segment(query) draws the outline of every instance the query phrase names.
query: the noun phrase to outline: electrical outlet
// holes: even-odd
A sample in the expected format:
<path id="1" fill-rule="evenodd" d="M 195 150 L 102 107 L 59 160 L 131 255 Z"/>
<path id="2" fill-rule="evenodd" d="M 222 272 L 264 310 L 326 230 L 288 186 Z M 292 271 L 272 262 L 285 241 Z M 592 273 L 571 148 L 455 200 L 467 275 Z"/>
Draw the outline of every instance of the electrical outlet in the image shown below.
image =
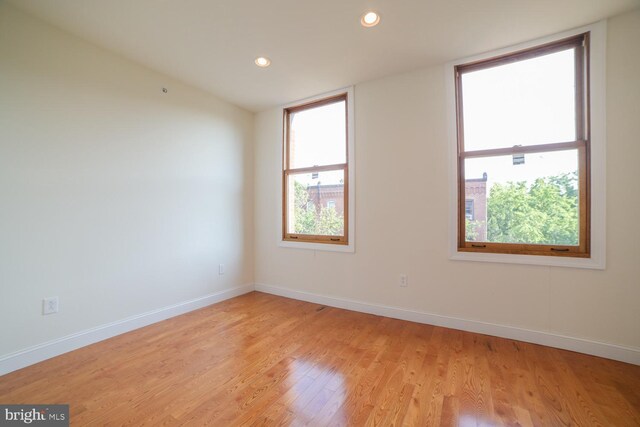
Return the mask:
<path id="1" fill-rule="evenodd" d="M 43 299 L 43 315 L 53 314 L 58 312 L 59 310 L 59 299 L 56 295 L 56 297 L 52 297 L 46 298 Z"/>
<path id="2" fill-rule="evenodd" d="M 224 275 L 225 273 L 225 265 L 223 264 L 219 264 L 219 275 Z"/>
<path id="3" fill-rule="evenodd" d="M 402 287 L 408 287 L 408 276 L 405 274 L 401 274 L 400 277 L 399 286 Z"/>

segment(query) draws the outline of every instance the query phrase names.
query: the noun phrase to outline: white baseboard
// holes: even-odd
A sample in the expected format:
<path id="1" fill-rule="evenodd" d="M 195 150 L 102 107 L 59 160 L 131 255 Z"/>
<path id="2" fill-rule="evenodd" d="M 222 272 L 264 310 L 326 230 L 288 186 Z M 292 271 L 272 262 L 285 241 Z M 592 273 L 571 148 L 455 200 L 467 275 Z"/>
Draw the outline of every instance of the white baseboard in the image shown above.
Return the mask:
<path id="1" fill-rule="evenodd" d="M 538 344 L 616 360 L 640 366 L 640 349 L 633 348 L 545 332 L 452 317 L 363 302 L 344 298 L 325 296 L 276 286 L 261 284 L 255 284 L 255 290 L 257 291 L 344 309 L 426 324 L 483 334 Z"/>
<path id="2" fill-rule="evenodd" d="M 0 375 L 2 375 L 62 354 L 130 331 L 222 301 L 253 291 L 254 285 L 246 285 L 241 287 L 231 288 L 198 298 L 151 311 L 89 329 L 37 345 L 0 357 Z"/>

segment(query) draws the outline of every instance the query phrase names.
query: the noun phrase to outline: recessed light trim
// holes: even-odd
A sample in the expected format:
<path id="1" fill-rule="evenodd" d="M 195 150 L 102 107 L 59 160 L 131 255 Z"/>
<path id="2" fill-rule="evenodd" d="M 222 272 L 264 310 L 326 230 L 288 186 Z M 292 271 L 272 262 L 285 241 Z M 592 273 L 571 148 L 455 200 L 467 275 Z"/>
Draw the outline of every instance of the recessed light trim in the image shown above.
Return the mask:
<path id="1" fill-rule="evenodd" d="M 380 21 L 380 15 L 377 13 L 373 11 L 369 11 L 362 15 L 361 20 L 361 25 L 368 28 L 376 26 Z"/>
<path id="2" fill-rule="evenodd" d="M 271 60 L 269 58 L 265 57 L 259 57 L 255 59 L 255 64 L 260 67 L 262 68 L 266 68 L 267 67 L 271 64 Z"/>

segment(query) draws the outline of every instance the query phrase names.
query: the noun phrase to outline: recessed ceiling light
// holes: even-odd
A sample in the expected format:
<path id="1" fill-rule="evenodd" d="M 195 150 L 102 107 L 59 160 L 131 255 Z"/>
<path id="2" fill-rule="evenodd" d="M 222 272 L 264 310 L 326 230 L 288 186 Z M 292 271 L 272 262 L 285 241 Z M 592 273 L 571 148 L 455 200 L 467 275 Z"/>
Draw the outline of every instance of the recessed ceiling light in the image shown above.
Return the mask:
<path id="1" fill-rule="evenodd" d="M 271 63 L 271 62 L 268 58 L 264 57 L 259 57 L 255 59 L 255 64 L 260 67 L 264 68 L 269 66 Z"/>
<path id="2" fill-rule="evenodd" d="M 372 27 L 377 25 L 380 21 L 380 17 L 376 12 L 370 11 L 364 14 L 361 18 L 361 24 L 365 27 Z"/>

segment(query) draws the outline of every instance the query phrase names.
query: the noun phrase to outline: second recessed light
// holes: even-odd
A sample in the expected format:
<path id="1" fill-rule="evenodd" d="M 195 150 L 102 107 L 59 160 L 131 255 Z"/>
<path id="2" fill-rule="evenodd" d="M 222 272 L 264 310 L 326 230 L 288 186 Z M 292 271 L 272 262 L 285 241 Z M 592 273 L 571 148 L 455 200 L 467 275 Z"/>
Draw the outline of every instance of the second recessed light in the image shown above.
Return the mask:
<path id="1" fill-rule="evenodd" d="M 269 59 L 265 57 L 259 57 L 255 59 L 255 64 L 260 67 L 264 68 L 269 66 L 271 63 L 270 59 Z"/>
<path id="2" fill-rule="evenodd" d="M 373 11 L 369 11 L 364 14 L 361 18 L 361 24 L 365 27 L 372 27 L 377 25 L 380 21 L 380 17 L 377 13 Z"/>

